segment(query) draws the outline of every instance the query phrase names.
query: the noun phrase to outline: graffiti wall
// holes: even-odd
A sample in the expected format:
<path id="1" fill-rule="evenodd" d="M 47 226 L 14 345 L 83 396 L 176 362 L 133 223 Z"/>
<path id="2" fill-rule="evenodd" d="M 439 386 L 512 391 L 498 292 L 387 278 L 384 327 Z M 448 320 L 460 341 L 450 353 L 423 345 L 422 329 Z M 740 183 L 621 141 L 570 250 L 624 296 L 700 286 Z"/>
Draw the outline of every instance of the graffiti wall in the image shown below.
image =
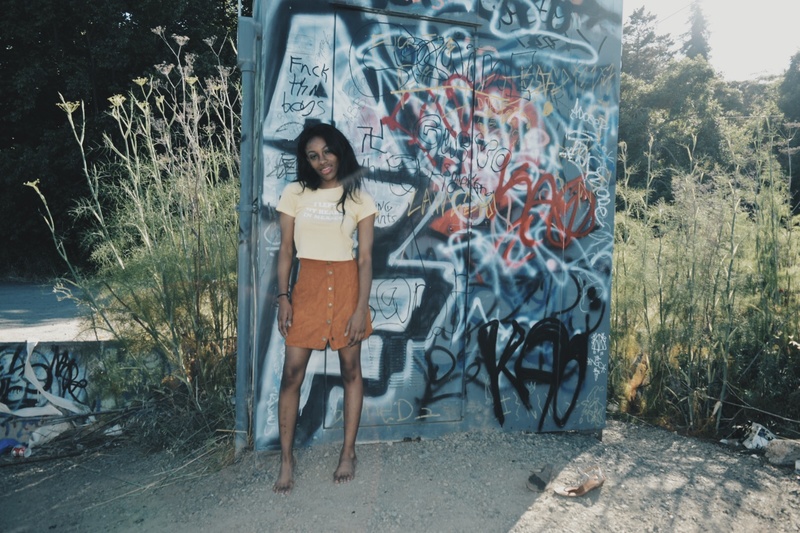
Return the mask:
<path id="1" fill-rule="evenodd" d="M 82 361 L 81 353 L 104 352 L 103 343 L 88 342 L 64 344 L 39 344 L 30 342 L 22 343 L 0 344 L 0 450 L 18 444 L 29 446 L 52 438 L 70 427 L 63 419 L 63 415 L 88 413 L 90 409 L 87 390 L 89 382 L 86 366 Z"/>
<path id="2" fill-rule="evenodd" d="M 82 406 L 82 410 L 88 410 L 87 401 L 88 378 L 85 367 L 80 361 L 78 352 L 82 349 L 95 349 L 94 343 L 82 343 L 89 346 L 80 345 L 15 343 L 0 346 L 0 406 L 0 412 L 23 414 L 33 412 L 38 408 L 45 408 L 50 404 L 67 404 L 75 406 Z"/>
<path id="3" fill-rule="evenodd" d="M 254 428 L 257 449 L 278 446 L 277 400 L 284 345 L 275 323 L 275 276 L 279 231 L 274 208 L 284 187 L 295 178 L 294 140 L 309 121 L 332 122 L 347 134 L 369 175 L 365 185 L 377 202 L 373 284 L 370 303 L 375 331 L 362 348 L 365 396 L 360 439 L 393 439 L 475 428 L 550 431 L 603 428 L 605 422 L 615 170 L 618 115 L 622 0 L 272 0 L 255 3 L 255 16 L 262 26 L 257 94 L 259 218 L 257 223 Z M 335 352 L 314 352 L 302 390 L 298 438 L 317 441 L 340 438 L 343 396 Z"/>

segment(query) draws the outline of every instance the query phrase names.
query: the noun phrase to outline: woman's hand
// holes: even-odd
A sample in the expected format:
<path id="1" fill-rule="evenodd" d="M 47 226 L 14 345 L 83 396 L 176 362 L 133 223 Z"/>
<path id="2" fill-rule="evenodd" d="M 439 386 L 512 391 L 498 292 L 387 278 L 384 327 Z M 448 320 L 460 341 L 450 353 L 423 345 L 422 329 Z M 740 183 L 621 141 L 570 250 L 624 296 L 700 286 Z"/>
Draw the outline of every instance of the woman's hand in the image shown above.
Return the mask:
<path id="1" fill-rule="evenodd" d="M 278 314 L 278 326 L 280 334 L 284 337 L 286 337 L 288 333 L 288 329 L 291 327 L 293 311 L 291 301 L 286 297 L 280 297 L 278 303 L 279 307 Z"/>
<path id="2" fill-rule="evenodd" d="M 280 334 L 284 337 L 288 334 L 288 330 L 292 325 L 293 311 L 289 293 L 290 289 L 289 282 L 294 253 L 294 246 L 293 242 L 294 234 L 294 217 L 290 216 L 285 213 L 281 213 L 280 218 L 281 238 L 281 242 L 279 250 L 277 270 L 278 280 L 278 295 L 276 296 L 279 309 L 278 312 L 278 326 Z"/>
<path id="3" fill-rule="evenodd" d="M 348 346 L 353 346 L 359 344 L 364 338 L 366 330 L 367 320 L 367 311 L 363 311 L 357 309 L 349 320 L 346 328 L 344 334 L 349 340 Z"/>
<path id="4" fill-rule="evenodd" d="M 365 337 L 370 310 L 369 303 L 372 281 L 372 250 L 374 238 L 374 224 L 375 214 L 364 218 L 358 222 L 358 302 L 354 313 L 348 322 L 344 335 L 349 338 L 349 347 L 359 344 Z"/>

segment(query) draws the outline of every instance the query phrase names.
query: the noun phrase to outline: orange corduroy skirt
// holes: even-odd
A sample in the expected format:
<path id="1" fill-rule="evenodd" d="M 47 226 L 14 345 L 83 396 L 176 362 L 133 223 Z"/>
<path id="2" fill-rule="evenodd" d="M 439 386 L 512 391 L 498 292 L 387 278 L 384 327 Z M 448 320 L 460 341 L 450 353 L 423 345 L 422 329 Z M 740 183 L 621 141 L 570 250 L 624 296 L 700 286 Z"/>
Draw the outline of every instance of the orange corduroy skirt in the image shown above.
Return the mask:
<path id="1" fill-rule="evenodd" d="M 297 280 L 292 293 L 292 324 L 285 339 L 285 345 L 320 350 L 327 346 L 336 351 L 349 345 L 349 339 L 344 335 L 347 325 L 357 306 L 359 285 L 358 274 L 358 266 L 356 261 L 321 261 L 301 258 Z M 365 339 L 372 333 L 371 316 L 368 312 Z"/>

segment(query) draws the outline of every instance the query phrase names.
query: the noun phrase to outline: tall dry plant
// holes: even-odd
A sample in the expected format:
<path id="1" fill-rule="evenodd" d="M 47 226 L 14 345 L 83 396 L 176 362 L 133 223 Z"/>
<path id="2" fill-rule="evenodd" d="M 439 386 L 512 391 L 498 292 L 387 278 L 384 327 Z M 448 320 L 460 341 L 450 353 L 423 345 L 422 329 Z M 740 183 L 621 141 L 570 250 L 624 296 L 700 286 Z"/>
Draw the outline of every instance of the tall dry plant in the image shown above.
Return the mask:
<path id="1" fill-rule="evenodd" d="M 749 405 L 756 405 L 765 410 L 779 407 L 785 417 L 795 420 L 800 419 L 800 345 L 797 341 L 800 334 L 800 302 L 796 285 L 800 279 L 800 249 L 797 242 L 796 229 L 800 219 L 792 214 L 789 178 L 783 174 L 773 155 L 784 142 L 778 134 L 778 130 L 766 116 L 752 126 L 756 176 L 748 200 L 751 216 L 756 225 L 751 244 L 756 259 L 746 287 L 749 305 L 745 313 L 751 330 L 737 339 L 747 357 L 737 359 L 740 386 L 733 390 L 740 402 Z"/>
<path id="2" fill-rule="evenodd" d="M 76 217 L 88 217 L 94 224 L 84 238 L 94 270 L 88 275 L 74 266 L 56 235 L 56 224 L 36 183 L 28 183 L 39 194 L 45 207 L 45 216 L 60 254 L 68 265 L 70 275 L 61 281 L 61 289 L 91 310 L 95 328 L 108 332 L 126 348 L 127 360 L 119 364 L 99 360 L 92 378 L 107 396 L 110 390 L 129 395 L 132 387 L 166 396 L 209 429 L 219 424 L 231 426 L 235 376 L 237 289 L 237 207 L 239 184 L 239 90 L 231 69 L 219 61 L 223 45 L 205 41 L 218 61 L 217 74 L 201 80 L 194 73 L 195 55 L 184 52 L 188 37 L 166 35 L 162 27 L 154 29 L 172 53 L 172 62 L 158 65 L 152 78 L 137 78 L 130 93 L 109 98 L 109 112 L 116 129 L 102 135 L 106 157 L 91 165 L 87 153 L 83 104 L 60 100 L 81 153 L 89 193 L 71 213 Z"/>
<path id="3" fill-rule="evenodd" d="M 613 334 L 611 396 L 619 399 L 622 409 L 666 424 L 699 432 L 718 432 L 723 422 L 741 421 L 757 413 L 789 422 L 798 410 L 775 402 L 776 398 L 797 396 L 800 375 L 798 371 L 797 318 L 800 307 L 795 291 L 798 272 L 798 251 L 792 235 L 796 221 L 791 218 L 787 182 L 779 173 L 769 146 L 754 145 L 746 155 L 751 174 L 710 168 L 694 158 L 694 141 L 685 147 L 691 167 L 673 176 L 673 202 L 647 203 L 648 191 L 630 187 L 624 178 L 617 186 L 621 209 L 617 211 L 612 319 Z M 750 138 L 769 140 L 769 127 Z M 658 171 L 648 168 L 650 179 L 658 179 Z"/>

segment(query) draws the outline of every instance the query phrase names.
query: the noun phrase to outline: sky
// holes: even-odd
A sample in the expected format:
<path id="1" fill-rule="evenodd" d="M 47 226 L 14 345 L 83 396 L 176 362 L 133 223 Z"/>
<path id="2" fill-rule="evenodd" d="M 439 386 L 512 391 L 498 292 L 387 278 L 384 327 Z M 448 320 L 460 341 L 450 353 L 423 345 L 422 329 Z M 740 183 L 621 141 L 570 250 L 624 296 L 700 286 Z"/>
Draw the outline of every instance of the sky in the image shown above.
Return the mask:
<path id="1" fill-rule="evenodd" d="M 774 75 L 783 73 L 789 66 L 791 57 L 800 50 L 800 0 L 700 0 L 702 9 L 709 26 L 711 54 L 710 61 L 716 70 L 728 81 L 738 81 L 752 79 L 760 75 Z M 656 31 L 660 34 L 669 33 L 677 44 L 683 42 L 682 35 L 688 31 L 688 19 L 690 15 L 691 0 L 623 0 L 623 21 L 627 22 L 630 15 L 636 8 L 645 7 L 645 11 L 656 15 Z"/>

